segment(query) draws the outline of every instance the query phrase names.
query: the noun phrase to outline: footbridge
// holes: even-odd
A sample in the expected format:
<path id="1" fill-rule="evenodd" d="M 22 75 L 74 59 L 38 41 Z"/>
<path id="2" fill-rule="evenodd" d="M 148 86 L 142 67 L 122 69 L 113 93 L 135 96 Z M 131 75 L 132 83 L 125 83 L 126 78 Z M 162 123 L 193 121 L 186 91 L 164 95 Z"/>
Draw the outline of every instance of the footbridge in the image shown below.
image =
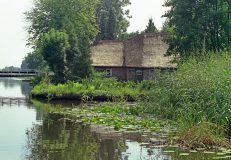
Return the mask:
<path id="1" fill-rule="evenodd" d="M 28 97 L 1 97 L 0 95 L 0 105 L 8 104 L 13 105 L 18 104 L 19 105 L 25 103 L 29 103 L 30 102 L 30 98 Z"/>
<path id="2" fill-rule="evenodd" d="M 39 71 L 30 69 L 23 69 L 19 70 L 0 70 L 0 77 L 30 77 L 35 76 L 39 74 Z"/>

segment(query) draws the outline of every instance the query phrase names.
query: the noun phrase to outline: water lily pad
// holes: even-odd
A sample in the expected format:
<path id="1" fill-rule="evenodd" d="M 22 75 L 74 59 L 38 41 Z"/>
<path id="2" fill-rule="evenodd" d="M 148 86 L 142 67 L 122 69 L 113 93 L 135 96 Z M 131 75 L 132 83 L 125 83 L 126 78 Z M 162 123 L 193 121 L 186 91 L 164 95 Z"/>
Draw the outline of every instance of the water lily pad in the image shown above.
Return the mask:
<path id="1" fill-rule="evenodd" d="M 231 154 L 231 150 L 229 149 L 225 150 L 224 150 L 221 152 L 229 154 L 230 152 Z"/>
<path id="2" fill-rule="evenodd" d="M 183 156 L 189 156 L 189 153 L 181 153 L 178 155 Z"/>
<path id="3" fill-rule="evenodd" d="M 207 154 L 215 154 L 215 152 L 211 151 L 205 151 L 202 153 Z"/>
<path id="4" fill-rule="evenodd" d="M 197 151 L 204 151 L 206 149 L 204 148 L 196 148 Z"/>
<path id="5" fill-rule="evenodd" d="M 211 159 L 222 159 L 224 157 L 214 157 Z"/>
<path id="6" fill-rule="evenodd" d="M 195 150 L 191 150 L 188 152 L 193 153 L 197 153 L 197 151 Z"/>
<path id="7" fill-rule="evenodd" d="M 170 150 L 165 150 L 167 151 L 163 151 L 163 153 L 174 153 L 176 151 Z"/>
<path id="8" fill-rule="evenodd" d="M 170 146 L 168 147 L 170 148 L 179 148 L 179 145 L 172 145 Z"/>
<path id="9" fill-rule="evenodd" d="M 215 154 L 220 155 L 224 155 L 228 153 L 223 152 L 219 152 Z"/>

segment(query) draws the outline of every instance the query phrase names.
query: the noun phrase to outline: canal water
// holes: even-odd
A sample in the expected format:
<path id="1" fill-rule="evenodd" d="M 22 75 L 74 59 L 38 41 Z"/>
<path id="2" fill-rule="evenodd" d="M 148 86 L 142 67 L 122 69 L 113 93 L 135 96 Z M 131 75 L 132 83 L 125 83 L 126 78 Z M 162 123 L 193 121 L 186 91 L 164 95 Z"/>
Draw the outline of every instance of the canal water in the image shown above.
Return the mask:
<path id="1" fill-rule="evenodd" d="M 216 158 L 215 154 L 209 154 L 193 153 L 188 156 L 180 153 L 177 149 L 173 148 L 164 149 L 154 146 L 149 143 L 143 143 L 137 139 L 137 141 L 132 138 L 108 138 L 108 136 L 100 135 L 93 133 L 91 125 L 77 124 L 69 123 L 63 120 L 53 120 L 58 117 L 52 117 L 48 112 L 29 103 L 0 103 L 0 160 L 174 160 L 184 159 L 193 160 L 204 160 Z M 0 97 L 27 97 L 31 89 L 29 83 L 16 78 L 0 78 Z"/>

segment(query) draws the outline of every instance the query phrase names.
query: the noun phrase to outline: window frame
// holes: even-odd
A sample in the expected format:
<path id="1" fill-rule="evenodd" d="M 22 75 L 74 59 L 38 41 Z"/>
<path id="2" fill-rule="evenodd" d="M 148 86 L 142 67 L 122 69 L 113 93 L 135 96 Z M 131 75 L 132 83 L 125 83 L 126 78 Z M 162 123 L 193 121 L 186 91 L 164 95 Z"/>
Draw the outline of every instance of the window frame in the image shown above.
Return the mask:
<path id="1" fill-rule="evenodd" d="M 151 76 L 155 74 L 155 69 L 149 69 L 149 75 Z"/>
<path id="2" fill-rule="evenodd" d="M 106 68 L 105 73 L 107 77 L 111 77 L 112 75 L 112 69 L 107 69 Z"/>
<path id="3" fill-rule="evenodd" d="M 139 69 L 137 70 L 136 71 L 136 76 L 142 76 L 143 74 L 143 70 Z"/>

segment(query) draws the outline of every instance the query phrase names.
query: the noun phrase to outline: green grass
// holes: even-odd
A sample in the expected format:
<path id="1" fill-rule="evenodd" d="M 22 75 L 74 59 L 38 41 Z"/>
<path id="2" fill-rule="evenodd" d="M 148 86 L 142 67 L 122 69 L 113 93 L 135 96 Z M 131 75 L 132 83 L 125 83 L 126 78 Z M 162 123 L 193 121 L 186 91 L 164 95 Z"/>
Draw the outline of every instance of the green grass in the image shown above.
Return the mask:
<path id="1" fill-rule="evenodd" d="M 40 84 L 35 86 L 31 92 L 34 97 L 37 97 L 41 95 L 47 98 L 48 99 L 52 99 L 66 97 L 66 98 L 77 97 L 84 101 L 90 101 L 96 97 L 101 97 L 111 101 L 132 101 L 137 100 L 144 95 L 146 95 L 149 90 L 150 90 L 150 86 L 154 84 L 150 83 L 140 83 L 138 84 L 134 82 L 125 82 L 117 81 L 116 79 L 112 78 L 96 78 L 92 79 L 84 79 L 81 83 L 79 82 L 72 82 L 70 81 L 64 84 L 59 84 L 55 85 L 55 84 L 41 82 Z"/>
<path id="2" fill-rule="evenodd" d="M 142 110 L 141 106 L 137 105 L 120 104 L 112 103 L 104 103 L 92 105 L 86 104 L 82 106 L 78 106 L 70 108 L 66 108 L 58 105 L 42 103 L 42 102 L 33 99 L 33 104 L 46 112 L 57 113 L 64 115 L 64 117 L 69 118 L 87 123 L 96 124 L 102 124 L 102 125 L 114 127 L 115 130 L 128 131 L 126 130 L 133 131 L 141 131 L 139 132 L 148 131 L 158 132 L 165 127 L 170 129 L 169 124 L 167 121 L 164 122 L 150 115 L 138 111 Z"/>
<path id="3" fill-rule="evenodd" d="M 225 142 L 225 137 L 229 138 L 231 125 L 231 55 L 227 53 L 222 53 L 219 55 L 210 54 L 212 55 L 201 60 L 193 58 L 181 64 L 177 72 L 165 78 L 165 80 L 157 84 L 157 87 L 150 92 L 150 96 L 151 102 L 144 102 L 147 111 L 166 119 L 170 119 L 176 122 L 182 131 L 182 138 L 183 143 L 195 139 L 197 139 L 189 144 L 191 146 L 196 144 L 200 145 L 209 142 L 220 145 L 221 138 Z M 213 140 L 206 141 L 206 135 L 211 137 Z M 204 124 L 213 124 L 212 126 L 219 126 L 211 128 L 212 125 L 201 125 Z M 188 136 L 183 136 L 185 133 Z"/>
<path id="4" fill-rule="evenodd" d="M 91 80 L 86 79 L 81 83 L 68 82 L 67 84 L 61 84 L 55 85 L 42 83 L 34 88 L 32 92 L 34 94 L 45 94 L 48 98 L 50 97 L 68 95 L 80 95 L 83 100 L 90 100 L 95 95 L 110 97 L 116 101 L 126 101 L 128 95 L 139 102 L 139 108 L 132 108 L 132 115 L 148 114 L 156 118 L 174 121 L 175 123 L 181 131 L 179 142 L 186 146 L 193 147 L 203 146 L 207 147 L 211 145 L 228 145 L 224 143 L 231 134 L 231 55 L 228 53 L 220 53 L 220 55 L 210 54 L 210 56 L 199 58 L 192 58 L 180 64 L 178 70 L 174 73 L 167 75 L 158 81 L 145 81 L 140 83 L 128 82 L 119 82 L 114 79 L 96 78 Z M 98 116 L 84 120 L 90 122 L 101 122 L 107 124 L 116 126 L 120 128 L 122 124 L 130 124 L 137 123 L 141 126 L 149 125 L 148 121 L 153 122 L 149 119 L 141 118 L 139 121 L 132 118 L 125 114 L 121 122 L 121 114 L 117 114 L 117 110 L 127 113 L 126 108 L 117 106 L 111 107 L 99 106 L 101 116 L 101 113 L 107 114 L 107 118 Z M 80 111 L 71 110 L 70 114 L 78 115 Z M 92 115 L 98 111 L 91 107 L 90 111 Z M 103 113 L 106 109 L 107 113 Z M 115 122 L 112 124 L 109 122 Z M 89 110 L 86 111 L 88 114 Z"/>

